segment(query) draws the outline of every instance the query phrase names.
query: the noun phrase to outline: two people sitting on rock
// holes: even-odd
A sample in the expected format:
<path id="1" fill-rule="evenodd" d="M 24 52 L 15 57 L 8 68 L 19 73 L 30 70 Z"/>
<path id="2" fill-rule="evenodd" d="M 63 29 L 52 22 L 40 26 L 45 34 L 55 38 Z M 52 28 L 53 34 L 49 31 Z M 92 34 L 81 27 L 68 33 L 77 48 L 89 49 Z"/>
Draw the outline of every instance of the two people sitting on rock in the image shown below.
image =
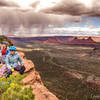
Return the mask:
<path id="1" fill-rule="evenodd" d="M 13 70 L 20 72 L 18 73 L 23 74 L 25 70 L 25 67 L 23 62 L 21 58 L 17 52 L 16 51 L 16 47 L 14 46 L 10 46 L 9 51 L 10 49 L 10 53 L 7 55 L 6 60 L 7 73 L 7 77 L 8 77 L 15 71 Z M 20 62 L 20 65 L 17 63 Z"/>
<path id="2" fill-rule="evenodd" d="M 9 53 L 8 42 L 4 41 L 3 40 L 1 44 L 0 57 L 0 62 L 1 64 L 5 64 L 5 61 L 6 57 Z"/>
<path id="3" fill-rule="evenodd" d="M 21 74 L 23 74 L 25 70 L 25 67 L 23 62 L 21 58 L 16 50 L 16 47 L 14 46 L 10 46 L 10 48 L 7 47 L 8 43 L 5 41 L 3 41 L 2 44 L 1 49 L 1 53 L 0 60 L 1 64 L 5 64 L 0 68 L 0 76 L 3 76 L 4 73 L 6 73 L 6 77 L 8 77 L 15 71 L 17 71 Z"/>

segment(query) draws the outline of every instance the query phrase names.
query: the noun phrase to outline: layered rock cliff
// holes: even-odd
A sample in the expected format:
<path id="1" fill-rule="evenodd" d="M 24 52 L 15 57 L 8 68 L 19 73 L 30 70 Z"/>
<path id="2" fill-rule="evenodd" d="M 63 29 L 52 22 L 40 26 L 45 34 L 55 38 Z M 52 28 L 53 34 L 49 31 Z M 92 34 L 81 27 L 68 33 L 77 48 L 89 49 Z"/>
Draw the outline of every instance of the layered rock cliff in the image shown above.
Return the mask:
<path id="1" fill-rule="evenodd" d="M 35 67 L 32 61 L 27 59 L 26 58 L 24 53 L 20 51 L 19 52 L 19 53 L 24 62 L 25 68 L 26 66 L 26 71 L 24 72 L 28 75 L 23 79 L 24 85 L 24 87 L 27 87 L 32 86 L 33 90 L 33 92 L 35 95 L 35 100 L 58 100 L 58 98 L 47 89 L 44 85 L 39 74 L 35 69 Z"/>

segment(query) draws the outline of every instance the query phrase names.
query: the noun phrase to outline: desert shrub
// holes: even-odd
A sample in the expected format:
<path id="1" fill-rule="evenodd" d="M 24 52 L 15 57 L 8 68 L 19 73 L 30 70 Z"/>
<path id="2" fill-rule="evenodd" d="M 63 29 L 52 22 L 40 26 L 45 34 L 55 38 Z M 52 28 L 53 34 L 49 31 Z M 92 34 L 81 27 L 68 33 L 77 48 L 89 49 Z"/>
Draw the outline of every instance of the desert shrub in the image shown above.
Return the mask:
<path id="1" fill-rule="evenodd" d="M 27 88 L 23 88 L 23 84 L 21 80 L 27 75 L 18 75 L 20 74 L 16 75 L 18 76 L 12 75 L 8 78 L 3 78 L 5 77 L 1 78 L 0 79 L 0 93 L 1 95 L 0 100 L 34 100 L 34 94 L 32 92 L 33 88 L 32 90 L 32 87 Z"/>

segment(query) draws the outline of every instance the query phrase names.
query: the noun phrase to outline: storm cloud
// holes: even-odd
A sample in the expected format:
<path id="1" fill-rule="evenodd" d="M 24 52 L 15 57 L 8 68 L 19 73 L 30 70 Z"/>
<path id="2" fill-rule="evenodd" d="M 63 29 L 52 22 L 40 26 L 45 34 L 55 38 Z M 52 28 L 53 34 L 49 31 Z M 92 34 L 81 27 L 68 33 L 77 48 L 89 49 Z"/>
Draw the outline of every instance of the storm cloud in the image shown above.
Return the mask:
<path id="1" fill-rule="evenodd" d="M 42 11 L 40 12 L 49 13 L 60 14 L 61 15 L 68 14 L 74 16 L 83 16 L 96 17 L 100 17 L 100 0 L 91 0 L 91 5 L 90 6 L 88 5 L 82 4 L 84 3 L 77 1 L 79 0 L 61 0 L 61 2 L 57 3 L 55 6 L 40 10 Z"/>
<path id="2" fill-rule="evenodd" d="M 78 23 L 83 21 L 82 18 L 83 16 L 90 17 L 100 17 L 100 5 L 99 0 L 92 0 L 91 6 L 88 6 L 77 0 L 61 0 L 61 2 L 55 3 L 55 6 L 43 8 L 42 7 L 40 11 L 36 11 L 37 8 L 40 4 L 40 0 L 36 0 L 36 1 L 30 4 L 30 8 L 21 8 L 19 4 L 16 4 L 18 3 L 13 1 L 15 0 L 0 0 L 0 30 L 6 34 L 12 34 L 16 31 L 22 26 L 28 30 L 30 30 L 32 28 L 37 28 L 41 34 L 42 32 L 42 31 L 50 25 L 55 27 L 56 26 L 64 26 L 64 25 L 69 23 L 72 22 Z"/>
<path id="3" fill-rule="evenodd" d="M 88 9 L 81 3 L 77 2 L 79 1 L 73 0 L 62 0 L 62 1 L 53 7 L 48 8 L 43 10 L 40 10 L 46 13 L 50 13 L 59 14 L 67 14 L 75 16 L 76 15 L 81 15 L 87 13 Z"/>
<path id="4" fill-rule="evenodd" d="M 62 25 L 67 22 L 77 22 L 81 21 L 81 18 L 78 16 L 73 16 L 75 17 L 68 15 L 63 15 L 65 16 L 51 14 L 47 14 L 35 12 L 31 9 L 32 10 L 28 10 L 24 11 L 19 9 L 18 10 L 14 9 L 0 8 L 0 24 L 1 30 L 2 28 L 5 32 L 5 30 L 9 32 L 14 31 L 20 27 L 21 25 L 26 28 L 29 29 L 33 27 L 44 28 L 48 26 L 49 25 Z"/>

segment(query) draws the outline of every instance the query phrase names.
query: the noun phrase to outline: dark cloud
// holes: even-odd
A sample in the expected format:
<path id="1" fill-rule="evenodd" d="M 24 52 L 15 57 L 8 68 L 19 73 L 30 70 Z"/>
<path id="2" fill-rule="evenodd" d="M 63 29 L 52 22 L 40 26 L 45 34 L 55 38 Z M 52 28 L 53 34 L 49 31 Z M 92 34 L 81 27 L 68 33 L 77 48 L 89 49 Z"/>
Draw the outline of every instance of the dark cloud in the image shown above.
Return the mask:
<path id="1" fill-rule="evenodd" d="M 93 1 L 92 5 L 91 10 L 88 14 L 88 16 L 96 17 L 100 17 L 100 0 L 93 0 Z"/>
<path id="2" fill-rule="evenodd" d="M 100 0 L 93 0 L 93 3 L 92 0 L 90 1 L 92 2 L 90 7 L 85 5 L 82 3 L 76 0 L 63 0 L 59 3 L 56 3 L 58 4 L 52 7 L 47 8 L 40 11 L 41 12 L 47 13 L 62 14 L 68 14 L 74 16 L 89 16 L 96 17 L 100 17 Z"/>
<path id="3" fill-rule="evenodd" d="M 69 14 L 74 16 L 79 15 L 85 14 L 90 10 L 84 6 L 86 5 L 82 5 L 84 4 L 77 2 L 79 1 L 73 0 L 62 0 L 60 3 L 56 3 L 58 4 L 53 7 L 48 8 L 40 11 L 43 11 L 41 12 L 49 13 L 62 14 Z"/>
<path id="4" fill-rule="evenodd" d="M 78 16 L 73 16 L 75 17 L 68 15 L 62 15 L 64 16 L 60 15 L 49 14 L 39 13 L 37 11 L 37 13 L 32 10 L 34 9 L 30 10 L 25 10 L 25 11 L 18 9 L 14 9 L 0 8 L 0 27 L 3 31 L 10 32 L 16 31 L 16 29 L 18 29 L 21 25 L 26 28 L 29 29 L 33 27 L 36 27 L 40 29 L 41 30 L 48 26 L 49 25 L 54 25 L 54 26 L 58 25 L 62 25 L 68 22 L 80 22 L 81 20 L 82 19 Z"/>
<path id="5" fill-rule="evenodd" d="M 4 0 L 0 0 L 0 7 L 18 7 L 20 6 L 16 3 L 12 1 Z"/>

